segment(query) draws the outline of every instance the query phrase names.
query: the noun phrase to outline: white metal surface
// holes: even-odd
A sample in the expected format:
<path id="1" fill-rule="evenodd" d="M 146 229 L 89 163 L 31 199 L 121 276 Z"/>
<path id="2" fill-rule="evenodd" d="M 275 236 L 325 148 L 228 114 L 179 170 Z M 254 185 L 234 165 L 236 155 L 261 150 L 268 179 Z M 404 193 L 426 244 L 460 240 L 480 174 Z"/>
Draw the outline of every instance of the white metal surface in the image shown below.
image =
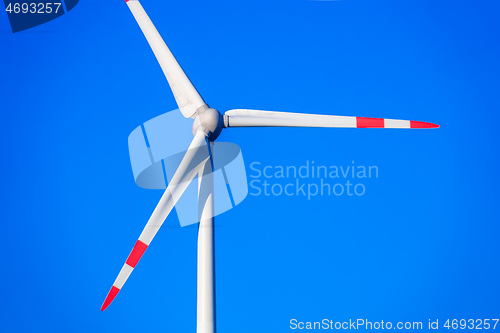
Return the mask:
<path id="1" fill-rule="evenodd" d="M 228 127 L 257 127 L 264 126 L 305 127 L 345 127 L 356 128 L 356 117 L 319 115 L 270 111 L 266 111 L 242 109 L 235 109 L 226 112 L 224 116 L 228 116 Z"/>
<path id="2" fill-rule="evenodd" d="M 195 114 L 196 110 L 206 104 L 180 66 L 147 14 L 138 0 L 130 0 L 126 2 L 139 25 L 155 55 L 166 77 L 171 88 L 176 101 L 183 115 L 187 118 L 191 117 Z"/>
<path id="3" fill-rule="evenodd" d="M 416 121 L 379 118 L 374 118 L 347 116 L 325 115 L 284 112 L 241 109 L 236 109 L 225 112 L 224 116 L 224 127 L 312 127 L 335 128 L 432 128 L 436 128 L 440 126 L 434 124 Z"/>
<path id="4" fill-rule="evenodd" d="M 126 264 L 124 264 L 118 276 L 113 284 L 116 288 L 121 289 L 126 281 L 128 279 L 134 268 Z"/>
<path id="5" fill-rule="evenodd" d="M 385 123 L 385 128 L 404 128 L 408 129 L 411 128 L 410 124 L 411 122 L 407 120 L 402 120 L 388 119 L 384 119 Z"/>
<path id="6" fill-rule="evenodd" d="M 213 333 L 215 330 L 214 275 L 214 227 L 213 223 L 214 207 L 214 185 L 213 160 L 211 157 L 205 164 L 199 175 L 198 190 L 199 194 L 198 199 L 198 203 L 200 218 L 198 237 L 198 254 L 197 287 L 197 333 Z"/>

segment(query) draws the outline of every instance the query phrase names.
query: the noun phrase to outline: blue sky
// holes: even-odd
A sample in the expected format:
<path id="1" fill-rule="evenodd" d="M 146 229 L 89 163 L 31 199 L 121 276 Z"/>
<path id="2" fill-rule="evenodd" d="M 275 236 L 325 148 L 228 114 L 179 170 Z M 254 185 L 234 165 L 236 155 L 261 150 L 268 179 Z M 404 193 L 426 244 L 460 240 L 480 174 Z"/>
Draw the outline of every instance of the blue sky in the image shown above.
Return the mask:
<path id="1" fill-rule="evenodd" d="M 255 161 L 265 165 L 299 166 L 311 160 L 318 165 L 377 165 L 380 177 L 363 181 L 367 192 L 362 196 L 318 196 L 309 200 L 302 196 L 248 196 L 240 205 L 216 218 L 217 323 L 219 332 L 288 332 L 290 319 L 302 321 L 365 319 L 376 321 L 418 321 L 498 317 L 500 268 L 499 264 L 498 157 L 500 25 L 500 4 L 495 1 L 195 1 L 143 1 L 143 6 L 206 102 L 221 111 L 241 108 L 418 120 L 441 124 L 440 130 L 300 129 L 227 129 L 218 139 L 240 145 L 247 168 Z M 144 331 L 195 332 L 196 324 L 196 226 L 179 227 L 175 212 L 169 217 L 120 294 L 104 314 L 99 310 L 104 298 L 161 195 L 161 191 L 141 189 L 134 184 L 126 139 L 132 130 L 147 120 L 177 107 L 165 79 L 135 20 L 123 1 L 82 1 L 71 12 L 42 26 L 12 35 L 6 14 L 0 14 L 2 129 L 0 133 L 3 178 L 1 227 L 3 263 L 0 278 L 0 318 L 3 332 L 129 332 Z M 285 185 L 290 179 L 272 180 Z"/>

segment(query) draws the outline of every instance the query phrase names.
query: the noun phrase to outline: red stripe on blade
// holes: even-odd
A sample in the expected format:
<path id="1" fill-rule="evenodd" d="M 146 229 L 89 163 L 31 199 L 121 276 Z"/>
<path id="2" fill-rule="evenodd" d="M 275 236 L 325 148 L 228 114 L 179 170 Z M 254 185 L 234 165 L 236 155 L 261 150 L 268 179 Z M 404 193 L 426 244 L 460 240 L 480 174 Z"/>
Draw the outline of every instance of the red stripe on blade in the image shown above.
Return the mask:
<path id="1" fill-rule="evenodd" d="M 147 249 L 148 245 L 139 240 L 138 240 L 135 245 L 132 251 L 127 259 L 126 264 L 134 268 L 142 256 L 146 249 Z"/>
<path id="2" fill-rule="evenodd" d="M 426 122 L 414 121 L 410 121 L 410 128 L 439 128 L 439 125 L 431 123 Z"/>
<path id="3" fill-rule="evenodd" d="M 357 128 L 384 128 L 384 119 L 382 118 L 372 118 L 360 117 L 356 117 L 357 124 Z"/>
<path id="4" fill-rule="evenodd" d="M 112 287 L 107 296 L 101 308 L 101 311 L 104 311 L 110 304 L 114 299 L 120 290 L 117 287 L 113 286 Z"/>

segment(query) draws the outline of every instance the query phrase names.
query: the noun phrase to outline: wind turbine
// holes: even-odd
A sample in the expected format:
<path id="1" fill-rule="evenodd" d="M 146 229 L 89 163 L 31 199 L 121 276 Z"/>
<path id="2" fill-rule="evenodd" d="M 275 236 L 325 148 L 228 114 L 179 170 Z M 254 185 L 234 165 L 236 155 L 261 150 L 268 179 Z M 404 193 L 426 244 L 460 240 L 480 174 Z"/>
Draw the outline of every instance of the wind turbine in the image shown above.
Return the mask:
<path id="1" fill-rule="evenodd" d="M 438 125 L 426 122 L 376 118 L 307 114 L 241 109 L 229 110 L 223 115 L 206 104 L 180 66 L 141 5 L 138 0 L 125 0 L 150 45 L 165 75 L 181 112 L 184 117 L 193 119 L 193 132 L 194 138 L 159 202 L 115 281 L 102 306 L 102 312 L 108 307 L 118 293 L 176 203 L 193 179 L 198 175 L 198 204 L 200 216 L 198 240 L 197 313 L 197 333 L 211 333 L 215 332 L 214 303 L 214 252 L 213 241 L 214 197 L 213 160 L 212 145 L 223 129 L 233 127 L 317 127 L 340 128 L 398 128 L 402 129 L 419 128 L 438 128 Z"/>

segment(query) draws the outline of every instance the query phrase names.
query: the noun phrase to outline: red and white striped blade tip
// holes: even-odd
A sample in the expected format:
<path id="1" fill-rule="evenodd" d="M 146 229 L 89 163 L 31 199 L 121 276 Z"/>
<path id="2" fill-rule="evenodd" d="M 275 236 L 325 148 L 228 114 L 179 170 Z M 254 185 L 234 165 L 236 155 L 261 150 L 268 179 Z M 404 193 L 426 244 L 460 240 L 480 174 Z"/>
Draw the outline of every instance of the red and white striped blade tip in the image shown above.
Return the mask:
<path id="1" fill-rule="evenodd" d="M 422 128 L 424 129 L 429 128 L 439 128 L 440 126 L 436 124 L 426 122 L 416 121 L 398 120 L 392 119 L 378 118 L 360 117 L 356 117 L 356 127 L 359 128 L 411 128 L 409 129 Z"/>
<path id="2" fill-rule="evenodd" d="M 440 125 L 432 123 L 426 122 L 414 121 L 410 121 L 410 127 L 413 128 L 439 128 L 440 126 Z"/>
<path id="3" fill-rule="evenodd" d="M 120 290 L 117 287 L 113 286 L 109 292 L 101 308 L 101 311 L 103 311 L 109 306 L 116 296 Z"/>
<path id="4" fill-rule="evenodd" d="M 148 245 L 139 239 L 134 246 L 117 278 L 114 283 L 105 300 L 100 311 L 104 311 L 110 304 L 114 299 L 133 270 L 144 253 L 148 246 Z"/>

